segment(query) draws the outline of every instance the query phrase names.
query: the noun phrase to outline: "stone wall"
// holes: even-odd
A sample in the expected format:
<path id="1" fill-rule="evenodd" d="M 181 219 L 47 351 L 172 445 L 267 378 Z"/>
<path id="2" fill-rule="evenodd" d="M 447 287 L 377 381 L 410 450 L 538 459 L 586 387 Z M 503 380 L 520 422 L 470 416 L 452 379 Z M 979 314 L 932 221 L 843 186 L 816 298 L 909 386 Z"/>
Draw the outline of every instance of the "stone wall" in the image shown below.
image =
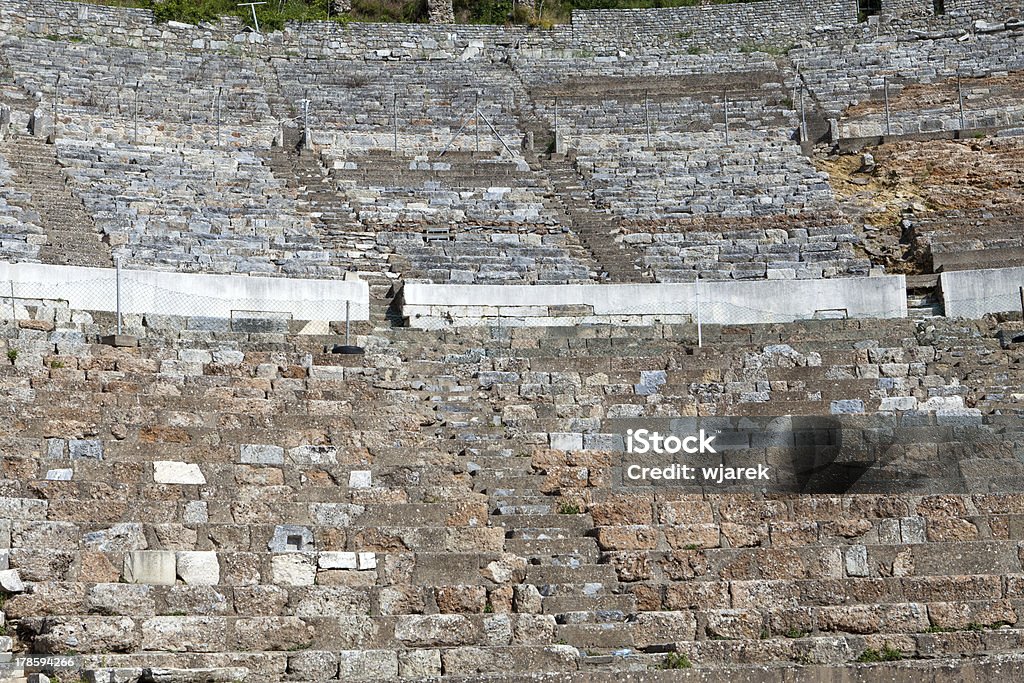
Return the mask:
<path id="1" fill-rule="evenodd" d="M 694 47 L 720 47 L 724 45 L 790 44 L 807 38 L 816 41 L 858 25 L 857 0 L 820 0 L 796 4 L 780 0 L 666 9 L 573 11 L 571 23 L 544 30 L 516 27 L 469 25 L 342 24 L 323 22 L 290 25 L 285 31 L 262 35 L 248 33 L 235 18 L 199 28 L 175 23 L 153 25 L 151 12 L 61 1 L 40 3 L 29 0 L 6 0 L 0 8 L 0 31 L 39 36 L 82 36 L 97 43 L 163 49 L 238 51 L 252 49 L 273 54 L 305 54 L 340 58 L 366 55 L 381 58 L 448 58 L 479 54 L 481 50 L 492 50 L 499 55 L 511 49 L 529 48 L 607 51 L 620 46 L 649 47 L 670 43 Z M 1020 4 L 1003 0 L 951 0 L 946 3 L 947 14 L 971 17 L 1007 16 L 1020 13 Z M 923 0 L 899 0 L 888 6 L 888 14 L 917 16 L 934 14 L 931 3 Z"/>
<path id="2" fill-rule="evenodd" d="M 688 323 L 699 318 L 706 324 L 744 324 L 778 322 L 820 318 L 902 318 L 906 316 L 905 278 L 901 275 L 857 279 L 748 282 L 703 282 L 699 284 L 524 286 L 500 285 L 441 285 L 407 282 L 402 292 L 402 311 L 412 327 L 428 328 L 445 325 L 502 324 L 513 326 L 561 326 L 598 323 L 626 325 L 649 324 L 658 321 L 669 323 Z"/>
<path id="3" fill-rule="evenodd" d="M 122 294 L 119 302 L 116 294 L 118 277 L 114 269 L 25 263 L 0 263 L 0 278 L 10 283 L 18 298 L 27 300 L 62 301 L 73 307 L 115 313 L 119 304 L 124 314 L 195 316 L 230 318 L 236 314 L 257 312 L 286 314 L 296 320 L 342 320 L 345 316 L 346 303 L 350 303 L 350 319 L 366 321 L 369 317 L 369 291 L 366 283 L 355 278 L 339 280 L 290 279 L 161 272 L 152 270 L 123 270 L 120 276 Z"/>

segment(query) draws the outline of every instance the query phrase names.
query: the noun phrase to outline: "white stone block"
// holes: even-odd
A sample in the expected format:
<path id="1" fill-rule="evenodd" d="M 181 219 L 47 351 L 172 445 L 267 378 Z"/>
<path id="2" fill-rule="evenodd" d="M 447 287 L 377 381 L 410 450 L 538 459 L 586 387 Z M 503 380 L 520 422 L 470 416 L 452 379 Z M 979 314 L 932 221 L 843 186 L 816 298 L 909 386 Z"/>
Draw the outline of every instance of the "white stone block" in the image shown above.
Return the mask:
<path id="1" fill-rule="evenodd" d="M 207 503 L 204 501 L 190 501 L 186 503 L 183 518 L 184 524 L 203 524 L 208 523 L 209 519 Z"/>
<path id="2" fill-rule="evenodd" d="M 549 436 L 550 447 L 555 450 L 568 451 L 579 451 L 583 449 L 583 435 L 580 433 L 551 433 Z"/>
<path id="3" fill-rule="evenodd" d="M 371 570 L 376 568 L 377 564 L 376 557 L 373 552 L 358 552 L 358 570 Z"/>
<path id="4" fill-rule="evenodd" d="M 910 396 L 905 397 L 891 397 L 881 398 L 880 411 L 916 410 L 918 406 L 918 401 L 916 397 Z"/>
<path id="5" fill-rule="evenodd" d="M 372 485 L 372 472 L 367 470 L 361 471 L 351 471 L 349 479 L 349 488 L 370 488 Z"/>
<path id="6" fill-rule="evenodd" d="M 0 570 L 0 588 L 9 593 L 19 593 L 24 592 L 25 587 L 20 577 L 19 571 L 15 569 Z"/>
<path id="7" fill-rule="evenodd" d="M 173 484 L 205 484 L 206 480 L 197 464 L 172 461 L 154 461 L 154 481 L 158 483 Z"/>
<path id="8" fill-rule="evenodd" d="M 122 575 L 125 581 L 129 583 L 159 585 L 173 585 L 176 581 L 176 558 L 174 551 L 137 551 L 125 553 Z"/>
<path id="9" fill-rule="evenodd" d="M 313 555 L 296 552 L 273 556 L 272 567 L 273 580 L 275 584 L 291 586 L 308 586 L 314 584 L 316 573 L 316 563 Z"/>
<path id="10" fill-rule="evenodd" d="M 47 471 L 46 478 L 47 480 L 56 481 L 68 481 L 72 480 L 74 469 L 54 469 Z"/>
<path id="11" fill-rule="evenodd" d="M 219 585 L 220 571 L 217 553 L 210 551 L 182 551 L 177 553 L 177 575 L 188 585 Z"/>
<path id="12" fill-rule="evenodd" d="M 353 552 L 326 551 L 319 554 L 318 561 L 319 567 L 323 569 L 357 569 L 357 554 Z"/>

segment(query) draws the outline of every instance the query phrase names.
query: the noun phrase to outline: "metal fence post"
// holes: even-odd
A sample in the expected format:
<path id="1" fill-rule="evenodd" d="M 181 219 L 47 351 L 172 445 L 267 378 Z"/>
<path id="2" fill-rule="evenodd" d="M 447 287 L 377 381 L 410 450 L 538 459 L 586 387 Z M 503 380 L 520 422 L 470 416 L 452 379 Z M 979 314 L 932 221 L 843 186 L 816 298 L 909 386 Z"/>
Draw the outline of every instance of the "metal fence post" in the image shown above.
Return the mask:
<path id="1" fill-rule="evenodd" d="M 807 129 L 807 125 L 805 101 L 805 89 L 802 82 L 799 93 L 799 100 L 801 123 L 801 128 L 800 139 L 802 143 L 808 141 L 809 137 Z"/>
<path id="2" fill-rule="evenodd" d="M 474 108 L 474 125 L 475 147 L 475 152 L 479 153 L 480 149 L 479 145 L 480 141 L 479 136 L 479 95 L 476 96 Z"/>
<path id="3" fill-rule="evenodd" d="M 725 96 L 724 109 L 725 137 L 725 143 L 729 145 L 730 139 L 730 103 L 728 95 Z"/>
<path id="4" fill-rule="evenodd" d="M 959 115 L 960 129 L 962 132 L 965 128 L 965 120 L 964 103 L 961 79 L 961 75 L 958 70 L 957 77 L 958 100 L 959 106 Z"/>
<path id="5" fill-rule="evenodd" d="M 346 300 L 346 307 L 345 318 L 346 322 L 345 343 L 347 346 L 350 345 L 350 310 L 351 302 L 348 300 Z"/>
<path id="6" fill-rule="evenodd" d="M 17 320 L 15 298 L 14 281 L 13 278 L 10 282 L 11 309 L 12 313 L 12 322 L 16 323 Z"/>
<path id="7" fill-rule="evenodd" d="M 398 123 L 397 100 L 397 88 L 393 95 L 393 149 L 395 154 L 397 155 L 398 147 Z"/>
<path id="8" fill-rule="evenodd" d="M 303 147 L 308 149 L 311 145 L 309 127 L 309 108 L 310 100 L 307 99 L 302 100 L 303 110 Z"/>
<path id="9" fill-rule="evenodd" d="M 217 147 L 221 147 L 221 117 L 222 95 L 223 87 L 218 87 L 216 98 L 216 143 Z"/>
<path id="10" fill-rule="evenodd" d="M 645 90 L 645 97 L 644 102 L 645 114 L 646 136 L 646 144 L 649 149 L 651 146 L 651 129 L 650 122 L 649 99 L 649 94 L 647 90 Z"/>
<path id="11" fill-rule="evenodd" d="M 52 122 L 53 130 L 52 132 L 54 137 L 56 139 L 58 111 L 58 102 L 59 98 L 61 74 L 57 74 L 55 85 L 53 108 L 53 124 Z"/>
<path id="12" fill-rule="evenodd" d="M 122 334 L 122 307 L 121 303 L 122 289 L 122 279 L 121 256 L 115 257 L 116 285 L 116 321 L 117 333 L 118 335 Z"/>
<path id="13" fill-rule="evenodd" d="M 701 299 L 701 290 L 699 274 L 695 284 L 696 321 L 697 325 L 698 343 L 698 347 L 702 347 L 702 322 Z"/>
<path id="14" fill-rule="evenodd" d="M 884 75 L 883 80 L 884 102 L 885 111 L 886 131 L 886 136 L 891 136 L 891 120 L 889 96 L 888 81 L 888 77 Z"/>
<path id="15" fill-rule="evenodd" d="M 139 92 L 141 85 L 140 81 L 137 81 L 134 94 L 133 117 L 133 144 L 138 144 L 138 124 L 139 102 Z"/>
<path id="16" fill-rule="evenodd" d="M 1019 291 L 1020 295 L 1021 304 L 1022 316 L 1024 316 L 1024 286 L 1022 286 Z M 12 286 L 12 292 L 13 292 L 13 284 Z M 13 297 L 13 293 L 12 293 L 12 297 Z"/>

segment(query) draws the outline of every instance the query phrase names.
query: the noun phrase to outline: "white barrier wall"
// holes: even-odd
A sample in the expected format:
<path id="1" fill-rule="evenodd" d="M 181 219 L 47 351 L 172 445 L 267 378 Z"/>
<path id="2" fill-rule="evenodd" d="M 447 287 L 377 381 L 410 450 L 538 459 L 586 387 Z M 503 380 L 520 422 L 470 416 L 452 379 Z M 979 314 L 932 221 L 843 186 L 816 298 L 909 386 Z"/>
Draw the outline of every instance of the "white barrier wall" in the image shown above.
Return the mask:
<path id="1" fill-rule="evenodd" d="M 402 311 L 411 326 L 424 328 L 480 324 L 520 326 L 566 325 L 604 322 L 631 325 L 696 322 L 698 315 L 705 324 L 741 324 L 785 322 L 801 319 L 826 318 L 901 318 L 907 315 L 906 288 L 904 275 L 876 277 L 804 280 L 716 281 L 674 284 L 516 285 L 449 285 L 407 281 L 402 291 Z"/>
<path id="2" fill-rule="evenodd" d="M 1021 310 L 1020 288 L 1024 285 L 1024 267 L 954 271 L 940 273 L 940 283 L 946 316 L 977 319 L 987 314 Z"/>
<path id="3" fill-rule="evenodd" d="M 342 280 L 323 280 L 180 273 L 159 271 L 121 269 L 121 312 L 127 314 L 154 314 L 201 317 L 252 317 L 259 313 L 289 314 L 294 320 L 339 321 L 345 319 L 347 301 L 351 320 L 369 320 L 369 289 L 366 282 L 353 278 Z M 10 297 L 12 290 L 16 299 L 64 300 L 73 309 L 113 312 L 118 309 L 117 269 L 25 263 L 0 263 L 0 297 Z"/>

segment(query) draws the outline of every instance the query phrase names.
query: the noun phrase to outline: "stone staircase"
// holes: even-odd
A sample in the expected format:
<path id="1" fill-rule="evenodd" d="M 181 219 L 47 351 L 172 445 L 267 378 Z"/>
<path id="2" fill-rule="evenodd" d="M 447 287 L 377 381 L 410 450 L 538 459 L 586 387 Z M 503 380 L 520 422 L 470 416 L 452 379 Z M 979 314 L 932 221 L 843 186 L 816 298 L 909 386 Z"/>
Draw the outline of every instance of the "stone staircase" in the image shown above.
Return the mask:
<path id="1" fill-rule="evenodd" d="M 0 149 L 14 171 L 15 188 L 31 195 L 31 206 L 39 213 L 48 241 L 40 247 L 39 257 L 43 263 L 99 267 L 113 267 L 110 245 L 103 238 L 81 200 L 72 193 L 57 158 L 56 149 L 39 138 L 17 135 L 0 143 Z"/>
<path id="2" fill-rule="evenodd" d="M 0 369 L 0 398 L 21 417 L 4 441 L 11 449 L 1 504 L 11 520 L 9 564 L 30 589 L 8 595 L 3 607 L 22 651 L 80 653 L 91 680 L 170 680 L 378 680 L 382 677 L 516 677 L 544 671 L 580 681 L 689 663 L 705 674 L 809 666 L 874 670 L 874 659 L 899 658 L 915 672 L 954 656 L 983 662 L 1021 655 L 1018 588 L 1021 499 L 982 466 L 1015 471 L 1021 400 L 987 404 L 983 398 L 1021 379 L 1021 349 L 1001 347 L 994 328 L 939 322 L 930 333 L 911 321 L 827 321 L 705 330 L 706 348 L 693 349 L 688 327 L 417 331 L 379 328 L 357 338 L 367 354 L 349 358 L 321 352 L 329 337 L 193 328 L 185 319 L 128 323 L 141 346 L 120 350 L 94 343 L 111 326 L 110 316 L 29 308 L 34 320 L 4 328 L 9 365 Z M 828 415 L 857 401 L 867 413 L 884 406 L 907 413 L 916 456 L 996 487 L 985 491 L 827 495 L 695 492 L 666 482 L 646 487 L 623 482 L 624 455 L 613 447 L 623 420 L 761 413 L 769 395 L 773 413 Z M 978 413 L 920 406 L 936 397 L 980 405 Z M 991 430 L 976 424 L 984 408 Z M 983 442 L 990 458 L 972 457 Z"/>
<path id="3" fill-rule="evenodd" d="M 553 156 L 542 162 L 557 193 L 566 206 L 566 214 L 570 224 L 582 243 L 600 264 L 606 280 L 613 282 L 654 282 L 653 278 L 639 267 L 638 260 L 626 247 L 615 240 L 616 222 L 611 216 L 597 209 L 583 180 L 570 160 Z"/>
<path id="4" fill-rule="evenodd" d="M 524 150 L 524 155 L 531 167 L 543 172 L 549 180 L 565 221 L 598 267 L 599 279 L 614 282 L 650 282 L 654 279 L 639 269 L 637 260 L 620 244 L 615 241 L 617 223 L 612 217 L 598 209 L 590 193 L 572 162 L 563 155 L 554 153 L 555 135 L 537 114 L 525 87 L 520 80 L 515 91 L 516 112 L 521 129 L 532 135 L 534 148 Z"/>
<path id="5" fill-rule="evenodd" d="M 396 276 L 389 270 L 386 255 L 378 252 L 374 234 L 355 228 L 351 209 L 337 191 L 326 170 L 312 151 L 298 149 L 299 140 L 292 135 L 286 135 L 286 144 L 282 147 L 274 147 L 264 153 L 264 159 L 276 177 L 282 180 L 299 201 L 299 209 L 313 220 L 321 245 L 331 253 L 330 264 L 367 280 L 374 285 L 388 282 Z"/>

